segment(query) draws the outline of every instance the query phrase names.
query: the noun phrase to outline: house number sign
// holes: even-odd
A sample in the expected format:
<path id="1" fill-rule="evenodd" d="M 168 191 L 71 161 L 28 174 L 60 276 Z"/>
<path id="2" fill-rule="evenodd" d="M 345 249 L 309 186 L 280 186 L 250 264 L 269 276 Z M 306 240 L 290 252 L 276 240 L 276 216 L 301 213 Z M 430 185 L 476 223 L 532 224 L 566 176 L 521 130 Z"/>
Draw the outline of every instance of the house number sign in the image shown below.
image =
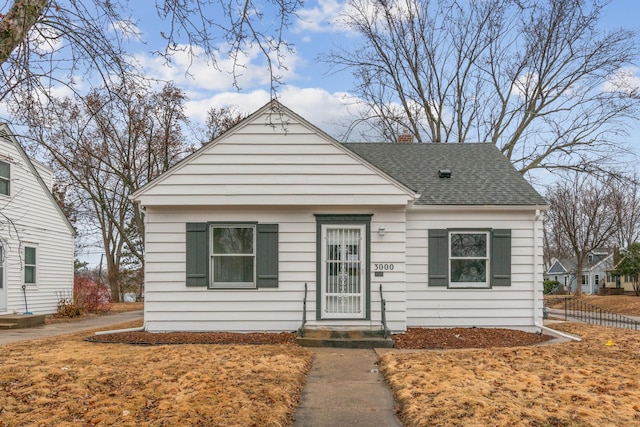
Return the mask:
<path id="1" fill-rule="evenodd" d="M 395 267 L 393 263 L 374 263 L 373 266 L 373 271 L 393 271 Z"/>

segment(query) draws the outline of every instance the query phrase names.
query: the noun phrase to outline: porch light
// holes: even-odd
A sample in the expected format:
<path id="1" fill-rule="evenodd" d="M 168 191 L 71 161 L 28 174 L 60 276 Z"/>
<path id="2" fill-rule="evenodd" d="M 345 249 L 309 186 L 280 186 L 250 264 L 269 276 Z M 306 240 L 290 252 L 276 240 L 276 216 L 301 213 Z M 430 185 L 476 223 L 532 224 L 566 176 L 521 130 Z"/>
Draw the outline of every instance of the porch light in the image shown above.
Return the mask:
<path id="1" fill-rule="evenodd" d="M 385 234 L 386 228 L 382 226 L 381 225 L 378 229 L 378 233 L 380 236 L 384 236 Z"/>

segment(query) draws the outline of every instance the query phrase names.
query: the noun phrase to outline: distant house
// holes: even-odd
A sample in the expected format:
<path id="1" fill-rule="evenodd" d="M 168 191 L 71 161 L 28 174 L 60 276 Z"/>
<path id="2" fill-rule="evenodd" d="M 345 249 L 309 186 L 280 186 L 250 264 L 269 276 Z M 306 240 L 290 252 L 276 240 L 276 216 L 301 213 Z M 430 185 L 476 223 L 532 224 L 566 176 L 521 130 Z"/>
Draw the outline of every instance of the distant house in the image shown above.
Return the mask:
<path id="1" fill-rule="evenodd" d="M 383 318 L 381 295 L 386 301 L 386 320 L 392 332 L 403 332 L 408 327 L 507 327 L 535 331 L 542 318 L 542 233 L 541 210 L 546 209 L 545 200 L 532 188 L 493 144 L 340 143 L 279 103 L 273 101 L 136 192 L 132 198 L 146 210 L 145 263 L 145 328 L 150 331 L 296 331 L 305 316 L 310 326 L 380 327 Z"/>
<path id="2" fill-rule="evenodd" d="M 607 283 L 607 272 L 613 268 L 613 251 L 608 249 L 595 249 L 588 254 L 583 264 L 580 282 L 582 293 L 589 294 L 598 294 L 601 286 L 607 286 L 612 287 L 613 283 Z M 569 258 L 557 259 L 552 259 L 550 268 L 544 274 L 545 280 L 553 280 L 557 281 L 563 286 L 565 291 L 573 293 L 577 290 L 577 260 L 574 258 Z"/>
<path id="3" fill-rule="evenodd" d="M 23 150 L 10 128 L 5 124 L 0 124 L 0 314 L 25 312 L 28 305 L 28 311 L 37 314 L 47 314 L 56 312 L 59 295 L 71 295 L 73 291 L 74 257 L 74 230 L 52 196 L 52 171 L 43 165 L 30 159 Z"/>

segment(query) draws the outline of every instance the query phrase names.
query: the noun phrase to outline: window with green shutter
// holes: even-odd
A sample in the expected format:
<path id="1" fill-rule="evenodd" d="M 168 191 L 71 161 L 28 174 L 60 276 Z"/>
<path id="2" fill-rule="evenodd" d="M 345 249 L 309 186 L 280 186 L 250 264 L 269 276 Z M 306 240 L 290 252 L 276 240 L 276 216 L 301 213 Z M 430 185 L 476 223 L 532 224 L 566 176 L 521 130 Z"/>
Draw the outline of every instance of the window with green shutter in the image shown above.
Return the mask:
<path id="1" fill-rule="evenodd" d="M 429 230 L 428 267 L 429 286 L 446 286 L 450 288 L 489 288 L 495 286 L 511 286 L 511 230 L 498 229 L 490 230 L 457 230 L 436 229 Z"/>
<path id="2" fill-rule="evenodd" d="M 10 195 L 10 164 L 4 161 L 0 161 L 0 194 L 6 195 Z"/>
<path id="3" fill-rule="evenodd" d="M 232 223 L 187 223 L 186 254 L 186 286 L 205 286 L 212 289 L 247 288 L 274 288 L 278 286 L 278 224 Z"/>
<path id="4" fill-rule="evenodd" d="M 34 247 L 25 246 L 24 251 L 24 284 L 36 284 L 36 248 Z"/>

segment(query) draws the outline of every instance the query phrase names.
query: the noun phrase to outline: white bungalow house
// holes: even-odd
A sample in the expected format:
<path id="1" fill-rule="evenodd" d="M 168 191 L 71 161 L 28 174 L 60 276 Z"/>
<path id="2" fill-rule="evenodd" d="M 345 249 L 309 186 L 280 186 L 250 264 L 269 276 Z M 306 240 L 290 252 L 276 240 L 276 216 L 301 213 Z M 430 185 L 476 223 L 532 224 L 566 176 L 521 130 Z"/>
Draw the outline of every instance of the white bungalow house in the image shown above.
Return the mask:
<path id="1" fill-rule="evenodd" d="M 547 204 L 493 144 L 464 144 L 340 143 L 281 104 L 272 102 L 132 195 L 146 211 L 145 329 L 149 331 L 294 331 L 301 325 L 305 295 L 307 325 L 379 327 L 382 319 L 381 293 L 386 301 L 386 322 L 392 332 L 403 332 L 408 327 L 505 327 L 536 331 L 542 317 L 542 231 L 541 212 Z"/>
<path id="2" fill-rule="evenodd" d="M 610 279 L 611 275 L 607 276 L 607 273 L 614 267 L 613 262 L 613 251 L 608 249 L 596 249 L 588 253 L 583 265 L 580 283 L 582 288 L 581 291 L 586 294 L 597 294 L 602 286 L 615 287 L 615 283 Z M 577 262 L 575 258 L 567 258 L 559 259 L 555 258 L 551 260 L 549 269 L 544 274 L 545 280 L 554 280 L 558 282 L 563 286 L 565 291 L 573 293 L 576 291 L 577 267 Z M 607 284 L 607 280 L 611 281 Z"/>
<path id="3" fill-rule="evenodd" d="M 59 295 L 72 295 L 74 268 L 74 230 L 52 196 L 52 170 L 28 157 L 7 124 L 0 124 L 0 314 L 24 313 L 47 314 L 56 312 Z"/>

